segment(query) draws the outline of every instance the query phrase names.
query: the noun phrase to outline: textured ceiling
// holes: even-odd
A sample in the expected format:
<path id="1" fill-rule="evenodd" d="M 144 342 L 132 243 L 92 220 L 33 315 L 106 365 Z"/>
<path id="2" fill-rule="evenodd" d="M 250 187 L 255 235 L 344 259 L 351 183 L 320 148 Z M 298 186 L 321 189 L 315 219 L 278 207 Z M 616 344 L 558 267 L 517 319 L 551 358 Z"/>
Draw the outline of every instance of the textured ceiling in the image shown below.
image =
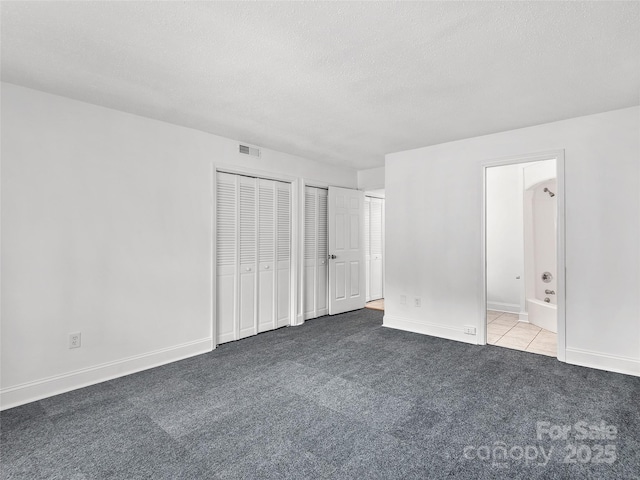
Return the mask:
<path id="1" fill-rule="evenodd" d="M 448 141 L 639 104 L 640 72 L 640 2 L 386 2 L 382 3 L 124 2 L 2 2 L 2 80 L 209 132 L 304 157 L 360 169 L 384 165 L 384 154 Z"/>

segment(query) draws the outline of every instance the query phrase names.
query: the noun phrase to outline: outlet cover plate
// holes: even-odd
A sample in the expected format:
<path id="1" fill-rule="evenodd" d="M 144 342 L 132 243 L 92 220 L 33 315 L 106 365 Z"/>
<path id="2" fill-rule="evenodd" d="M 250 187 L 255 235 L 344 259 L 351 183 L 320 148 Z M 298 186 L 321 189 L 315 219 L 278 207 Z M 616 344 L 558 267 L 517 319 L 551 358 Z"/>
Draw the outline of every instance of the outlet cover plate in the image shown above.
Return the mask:
<path id="1" fill-rule="evenodd" d="M 81 346 L 81 332 L 77 332 L 73 333 L 69 333 L 69 349 L 78 348 L 82 347 Z"/>

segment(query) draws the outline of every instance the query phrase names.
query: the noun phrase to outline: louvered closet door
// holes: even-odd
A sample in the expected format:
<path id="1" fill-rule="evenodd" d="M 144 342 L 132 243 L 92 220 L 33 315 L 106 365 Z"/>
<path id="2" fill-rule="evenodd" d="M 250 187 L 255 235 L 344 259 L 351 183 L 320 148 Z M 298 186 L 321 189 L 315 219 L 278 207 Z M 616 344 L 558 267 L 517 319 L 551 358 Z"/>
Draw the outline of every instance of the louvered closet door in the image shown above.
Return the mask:
<path id="1" fill-rule="evenodd" d="M 216 343 L 220 344 L 237 339 L 236 325 L 237 305 L 237 215 L 237 176 L 223 173 L 218 173 L 217 178 L 216 212 L 217 216 L 216 249 L 217 299 L 216 306 L 217 334 Z"/>
<path id="2" fill-rule="evenodd" d="M 379 198 L 371 198 L 370 205 L 371 210 L 370 221 L 370 266 L 371 270 L 370 279 L 370 299 L 375 300 L 383 298 L 383 204 L 384 200 Z"/>
<path id="3" fill-rule="evenodd" d="M 305 223 L 304 240 L 305 244 L 304 255 L 304 320 L 318 317 L 327 314 L 328 295 L 328 252 L 327 247 L 328 243 L 327 232 L 327 190 L 313 187 L 305 187 Z"/>
<path id="4" fill-rule="evenodd" d="M 259 256 L 258 277 L 258 331 L 262 332 L 276 328 L 275 317 L 275 286 L 276 270 L 275 266 L 276 230 L 276 195 L 275 182 L 270 180 L 258 179 L 259 204 L 258 211 L 259 215 L 258 252 Z"/>
<path id="5" fill-rule="evenodd" d="M 305 191 L 304 248 L 304 286 L 303 307 L 304 319 L 315 318 L 316 302 L 316 267 L 318 255 L 317 252 L 317 232 L 318 228 L 317 207 L 317 188 L 310 187 L 306 187 Z"/>
<path id="6" fill-rule="evenodd" d="M 366 270 L 365 274 L 366 282 L 366 301 L 371 301 L 371 266 L 370 243 L 370 238 L 371 234 L 370 230 L 371 204 L 371 198 L 365 196 L 364 231 L 365 266 Z"/>
<path id="7" fill-rule="evenodd" d="M 317 234 L 317 266 L 316 289 L 316 316 L 328 315 L 328 284 L 329 280 L 328 261 L 328 217 L 327 213 L 328 203 L 328 191 L 325 189 L 318 189 L 317 193 L 318 219 L 317 223 L 318 227 Z"/>
<path id="8" fill-rule="evenodd" d="M 257 334 L 256 296 L 257 288 L 257 208 L 256 195 L 257 179 L 243 176 L 239 176 L 239 225 L 240 229 L 239 236 L 240 277 L 239 300 L 239 332 L 238 339 Z"/>
<path id="9" fill-rule="evenodd" d="M 281 182 L 275 182 L 276 198 L 276 261 L 277 265 L 276 284 L 276 326 L 279 327 L 291 324 L 291 286 L 290 282 L 291 260 L 291 188 L 290 184 Z"/>
<path id="10" fill-rule="evenodd" d="M 290 324 L 291 220 L 291 189 L 288 183 L 224 173 L 217 173 L 217 230 L 216 234 L 217 256 L 216 266 L 217 284 L 217 344 L 224 343 Z"/>

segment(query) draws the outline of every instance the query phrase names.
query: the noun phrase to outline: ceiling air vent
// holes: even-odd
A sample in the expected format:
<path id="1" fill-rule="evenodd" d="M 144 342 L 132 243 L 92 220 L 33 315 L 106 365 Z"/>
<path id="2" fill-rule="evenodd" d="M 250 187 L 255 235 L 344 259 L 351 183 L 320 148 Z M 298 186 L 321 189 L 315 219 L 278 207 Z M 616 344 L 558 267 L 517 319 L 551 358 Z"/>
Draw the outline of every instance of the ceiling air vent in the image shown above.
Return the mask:
<path id="1" fill-rule="evenodd" d="M 260 157 L 260 150 L 257 148 L 251 147 L 244 145 L 240 144 L 239 147 L 239 153 L 253 156 L 258 157 Z"/>

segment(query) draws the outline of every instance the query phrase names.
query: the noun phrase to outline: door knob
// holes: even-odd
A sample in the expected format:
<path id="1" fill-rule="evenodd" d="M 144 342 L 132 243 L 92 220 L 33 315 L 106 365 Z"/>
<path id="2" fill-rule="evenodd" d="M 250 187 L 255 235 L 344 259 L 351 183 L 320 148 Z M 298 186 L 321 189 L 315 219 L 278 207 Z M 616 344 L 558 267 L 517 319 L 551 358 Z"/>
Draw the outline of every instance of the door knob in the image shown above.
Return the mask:
<path id="1" fill-rule="evenodd" d="M 331 254 L 327 257 L 330 259 L 335 259 L 338 257 L 334 254 Z"/>

